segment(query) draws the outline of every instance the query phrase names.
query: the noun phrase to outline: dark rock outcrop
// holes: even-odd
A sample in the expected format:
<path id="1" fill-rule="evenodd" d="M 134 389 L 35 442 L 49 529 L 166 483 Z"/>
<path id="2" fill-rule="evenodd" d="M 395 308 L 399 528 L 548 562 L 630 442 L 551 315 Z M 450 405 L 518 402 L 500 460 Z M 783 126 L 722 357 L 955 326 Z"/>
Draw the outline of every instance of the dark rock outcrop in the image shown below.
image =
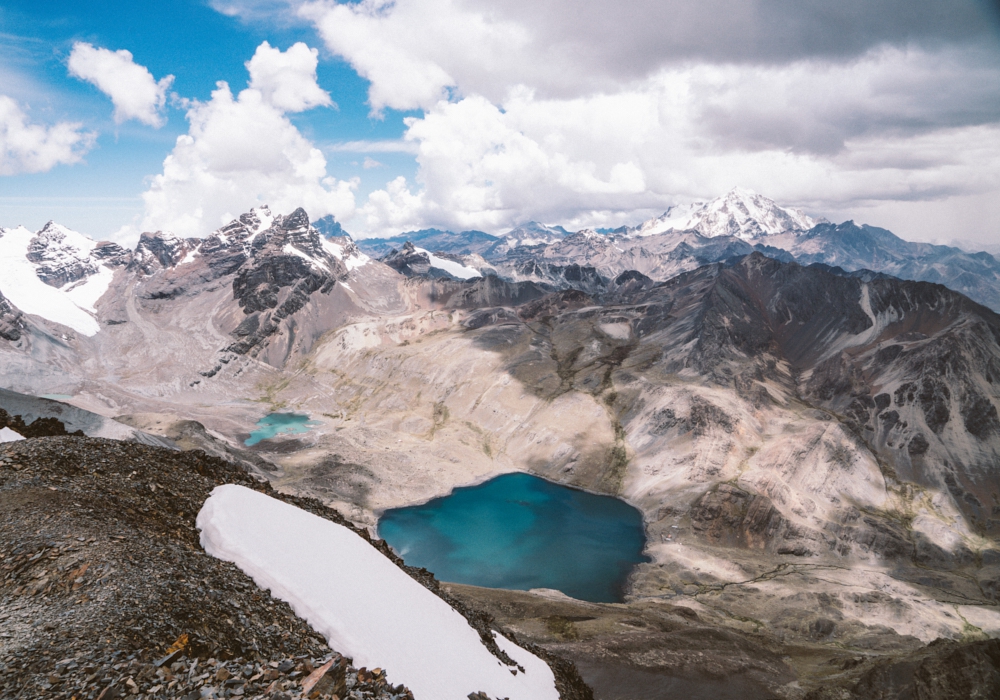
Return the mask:
<path id="1" fill-rule="evenodd" d="M 247 316 L 233 333 L 239 339 L 226 349 L 227 353 L 246 354 L 276 332 L 282 323 L 304 307 L 314 293 L 329 294 L 338 280 L 347 278 L 347 270 L 342 260 L 329 253 L 324 247 L 318 231 L 310 225 L 305 211 L 300 208 L 287 217 L 277 217 L 272 225 L 254 238 L 251 246 L 249 259 L 239 267 L 232 284 L 234 298 Z"/>
<path id="2" fill-rule="evenodd" d="M 940 639 L 922 648 L 902 657 L 868 661 L 859 658 L 857 665 L 848 666 L 852 680 L 829 683 L 805 695 L 805 700 L 988 700 L 1000 697 L 1000 640 L 995 639 L 965 643 Z"/>
<path id="3" fill-rule="evenodd" d="M 0 338 L 10 341 L 18 341 L 21 337 L 22 333 L 26 327 L 22 314 L 0 293 Z"/>

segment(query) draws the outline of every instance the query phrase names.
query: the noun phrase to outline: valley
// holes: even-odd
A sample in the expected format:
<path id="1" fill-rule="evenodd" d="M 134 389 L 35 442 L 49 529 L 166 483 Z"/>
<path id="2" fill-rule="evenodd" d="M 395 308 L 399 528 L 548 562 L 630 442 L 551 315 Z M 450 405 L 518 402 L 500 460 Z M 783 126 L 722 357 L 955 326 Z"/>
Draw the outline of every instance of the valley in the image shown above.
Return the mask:
<path id="1" fill-rule="evenodd" d="M 88 242 L 54 226 L 34 236 L 3 229 L 0 240 L 40 248 L 17 269 L 33 271 L 52 303 L 34 307 L 4 280 L 0 285 L 0 367 L 9 391 L 72 397 L 43 404 L 4 395 L 11 416 L 76 410 L 106 421 L 124 437 L 200 449 L 245 467 L 284 494 L 317 499 L 372 534 L 384 511 L 425 502 L 515 471 L 623 500 L 642 512 L 648 561 L 635 566 L 623 604 L 589 604 L 550 591 L 510 592 L 453 585 L 454 596 L 476 603 L 531 640 L 578 663 L 584 678 L 612 687 L 631 668 L 639 685 L 688 692 L 698 678 L 716 693 L 742 692 L 741 697 L 818 698 L 829 683 L 855 688 L 868 669 L 922 652 L 936 639 L 983 645 L 1000 636 L 1000 336 L 995 259 L 924 248 L 902 250 L 880 270 L 838 256 L 859 236 L 892 242 L 866 228 L 809 221 L 756 204 L 757 229 L 731 214 L 728 201 L 707 208 L 711 216 L 671 216 L 636 232 L 524 231 L 503 244 L 479 237 L 461 254 L 422 243 L 375 258 L 347 236 L 323 237 L 302 209 L 284 217 L 254 209 L 203 240 L 145 233 L 134 252 Z M 308 430 L 252 436 L 273 415 L 303 415 Z M 938 284 L 974 264 L 979 266 L 957 292 Z M 947 254 L 954 267 L 946 269 L 926 256 Z M 708 679 L 743 678 L 723 688 Z M 921 281 L 933 267 L 942 279 Z"/>

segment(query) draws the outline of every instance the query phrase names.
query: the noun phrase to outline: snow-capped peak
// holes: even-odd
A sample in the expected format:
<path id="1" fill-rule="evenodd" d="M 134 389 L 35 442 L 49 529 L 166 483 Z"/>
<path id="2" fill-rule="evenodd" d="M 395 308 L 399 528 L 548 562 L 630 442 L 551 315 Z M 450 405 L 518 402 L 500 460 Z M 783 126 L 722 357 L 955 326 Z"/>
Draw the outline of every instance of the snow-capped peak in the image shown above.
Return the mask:
<path id="1" fill-rule="evenodd" d="M 662 216 L 646 222 L 629 233 L 634 236 L 647 236 L 673 231 L 695 231 L 705 237 L 732 236 L 747 240 L 769 235 L 793 232 L 804 232 L 814 227 L 818 222 L 797 209 L 779 206 L 776 202 L 751 190 L 737 187 L 726 194 L 713 200 L 670 207 Z"/>
<path id="2" fill-rule="evenodd" d="M 96 302 L 107 290 L 114 273 L 96 253 L 98 244 L 87 236 L 50 221 L 38 232 L 33 233 L 23 227 L 3 230 L 0 239 L 0 292 L 23 313 L 34 315 L 68 327 L 83 335 L 92 336 L 101 329 L 94 316 Z"/>
<path id="3" fill-rule="evenodd" d="M 503 237 L 511 249 L 520 245 L 529 246 L 548 244 L 553 243 L 567 236 L 567 231 L 561 226 L 552 227 L 532 221 L 515 228 L 506 233 Z"/>

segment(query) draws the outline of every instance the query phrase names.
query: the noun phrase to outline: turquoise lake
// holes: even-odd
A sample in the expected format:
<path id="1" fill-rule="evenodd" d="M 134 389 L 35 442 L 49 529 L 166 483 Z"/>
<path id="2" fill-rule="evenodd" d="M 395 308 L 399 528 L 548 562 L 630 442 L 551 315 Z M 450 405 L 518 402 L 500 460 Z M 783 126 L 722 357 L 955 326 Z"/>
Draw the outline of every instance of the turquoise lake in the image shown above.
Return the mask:
<path id="1" fill-rule="evenodd" d="M 292 413 L 271 413 L 259 420 L 256 428 L 245 441 L 245 445 L 252 446 L 266 439 L 272 438 L 279 434 L 300 434 L 308 432 L 311 428 L 321 424 L 317 421 L 311 421 L 308 415 Z"/>
<path id="2" fill-rule="evenodd" d="M 642 554 L 645 538 L 641 512 L 621 500 L 577 490 L 530 475 L 517 473 L 500 476 L 477 486 L 456 489 L 453 493 L 422 505 L 386 511 L 378 523 L 378 533 L 411 566 L 426 567 L 440 580 L 487 587 L 520 590 L 539 588 L 556 589 L 572 597 L 593 602 L 621 602 L 630 573 L 636 564 L 650 560 Z"/>

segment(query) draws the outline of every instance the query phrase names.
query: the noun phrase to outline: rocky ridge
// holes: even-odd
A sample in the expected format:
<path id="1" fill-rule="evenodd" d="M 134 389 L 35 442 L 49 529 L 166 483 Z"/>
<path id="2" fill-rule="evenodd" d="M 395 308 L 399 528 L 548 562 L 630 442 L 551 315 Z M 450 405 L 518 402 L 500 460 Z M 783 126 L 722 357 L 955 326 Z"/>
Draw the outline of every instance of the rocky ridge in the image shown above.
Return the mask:
<path id="1" fill-rule="evenodd" d="M 1000 312 L 1000 262 L 988 252 L 969 253 L 955 247 L 905 241 L 886 230 L 849 221 L 839 224 L 811 218 L 798 210 L 782 206 L 762 195 L 738 188 L 711 201 L 671 207 L 667 212 L 636 227 L 622 227 L 604 235 L 588 230 L 572 233 L 561 228 L 532 223 L 512 230 L 489 245 L 470 246 L 462 236 L 438 231 L 420 245 L 431 250 L 467 256 L 479 253 L 489 266 L 468 263 L 511 280 L 545 281 L 560 288 L 574 288 L 590 292 L 586 281 L 560 278 L 559 273 L 546 275 L 545 267 L 590 266 L 606 281 L 628 270 L 636 270 L 660 282 L 701 266 L 756 252 L 785 261 L 796 261 L 803 264 L 820 263 L 853 271 L 868 269 L 911 280 L 940 283 Z M 359 242 L 362 247 L 385 252 L 392 247 L 400 248 L 407 241 L 406 234 L 392 239 L 370 239 Z"/>
<path id="2" fill-rule="evenodd" d="M 5 626 L 0 645 L 0 686 L 10 691 L 49 692 L 55 697 L 111 698 L 123 694 L 166 692 L 169 696 L 228 697 L 254 694 L 261 697 L 314 697 L 303 678 L 329 660 L 337 676 L 323 692 L 334 693 L 334 683 L 341 685 L 340 696 L 385 700 L 410 697 L 404 688 L 387 683 L 392 671 L 355 669 L 332 654 L 324 642 L 282 602 L 270 598 L 235 566 L 208 556 L 200 549 L 194 518 L 213 486 L 232 482 L 259 490 L 353 529 L 348 522 L 316 501 L 284 496 L 248 476 L 238 467 L 200 452 L 178 452 L 130 443 L 75 437 L 52 437 L 26 440 L 0 446 L 0 495 L 4 524 L 0 541 L 0 566 L 5 574 L 0 589 Z M 493 619 L 448 597 L 426 570 L 408 568 L 380 541 L 372 541 L 366 531 L 354 529 L 415 578 L 457 608 L 491 643 L 494 626 Z M 553 666 L 563 698 L 591 698 L 571 664 L 540 651 Z"/>
<path id="3" fill-rule="evenodd" d="M 18 341 L 24 328 L 23 316 L 0 292 L 0 338 L 9 341 Z"/>

